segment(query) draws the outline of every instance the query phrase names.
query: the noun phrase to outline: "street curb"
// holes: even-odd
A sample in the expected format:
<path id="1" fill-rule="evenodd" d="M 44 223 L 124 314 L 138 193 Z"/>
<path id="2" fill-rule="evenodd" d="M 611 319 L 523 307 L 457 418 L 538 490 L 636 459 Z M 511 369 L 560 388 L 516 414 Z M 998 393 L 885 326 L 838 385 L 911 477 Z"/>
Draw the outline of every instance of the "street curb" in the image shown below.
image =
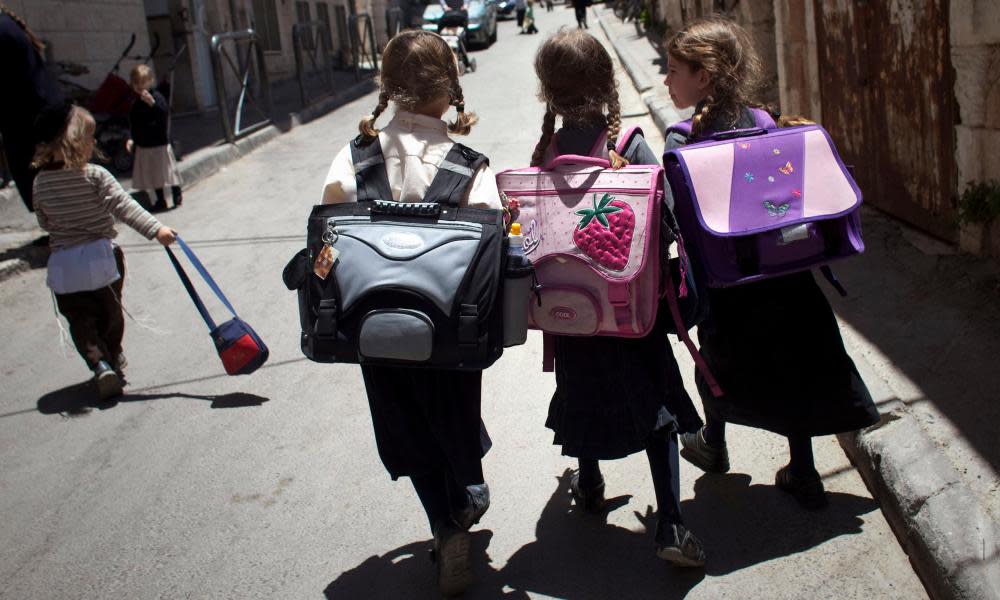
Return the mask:
<path id="1" fill-rule="evenodd" d="M 185 186 L 190 186 L 207 177 L 285 133 L 274 123 L 232 144 L 228 143 L 197 151 L 181 160 L 178 167 Z M 357 83 L 340 92 L 325 98 L 297 112 L 289 113 L 290 125 L 288 131 L 312 121 L 351 101 L 360 97 L 375 89 L 375 83 L 371 78 Z"/>
<path id="2" fill-rule="evenodd" d="M 865 359 L 859 358 L 855 364 L 880 408 L 881 418 L 878 424 L 862 431 L 838 434 L 838 441 L 874 496 L 931 598 L 935 600 L 969 600 L 1000 597 L 1000 527 L 982 507 L 957 470 L 943 455 L 904 404 Z M 648 78 L 632 54 L 619 43 L 599 14 L 593 12 L 661 132 L 683 117 L 669 101 L 651 90 Z M 861 349 L 849 344 L 852 356 L 863 357 Z"/>
<path id="3" fill-rule="evenodd" d="M 19 258 L 14 258 L 0 261 L 0 282 L 1 282 L 29 269 L 30 265 L 26 260 Z"/>

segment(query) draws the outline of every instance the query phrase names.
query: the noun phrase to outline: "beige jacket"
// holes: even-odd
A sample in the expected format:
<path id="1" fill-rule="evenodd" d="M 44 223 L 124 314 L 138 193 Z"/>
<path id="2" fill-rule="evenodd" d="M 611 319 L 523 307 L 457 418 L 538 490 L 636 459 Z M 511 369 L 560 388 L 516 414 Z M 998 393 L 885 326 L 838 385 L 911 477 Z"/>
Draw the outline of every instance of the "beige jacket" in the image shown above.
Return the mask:
<path id="1" fill-rule="evenodd" d="M 379 139 L 385 160 L 385 165 L 394 200 L 405 202 L 420 202 L 444 159 L 454 142 L 448 137 L 447 124 L 440 119 L 399 110 L 387 126 L 380 131 Z M 323 187 L 322 203 L 327 204 L 355 202 L 357 197 L 356 179 L 349 144 L 334 157 Z M 494 174 L 487 164 L 474 173 L 472 184 L 462 205 L 477 208 L 502 209 Z"/>

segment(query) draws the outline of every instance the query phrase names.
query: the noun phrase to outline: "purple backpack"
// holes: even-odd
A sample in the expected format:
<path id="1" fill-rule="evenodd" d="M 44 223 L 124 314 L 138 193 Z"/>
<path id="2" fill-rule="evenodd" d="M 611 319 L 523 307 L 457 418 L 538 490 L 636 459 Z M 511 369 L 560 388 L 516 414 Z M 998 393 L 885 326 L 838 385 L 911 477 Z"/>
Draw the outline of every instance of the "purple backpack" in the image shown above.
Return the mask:
<path id="1" fill-rule="evenodd" d="M 696 259 L 709 287 L 727 287 L 805 270 L 863 252 L 859 213 L 863 195 L 841 160 L 826 130 L 816 125 L 778 129 L 768 113 L 753 108 L 756 128 L 720 132 L 664 154 L 664 165 L 675 203 L 675 213 L 689 249 Z M 691 136 L 691 122 L 686 120 L 667 129 Z M 823 274 L 843 293 L 826 267 Z"/>

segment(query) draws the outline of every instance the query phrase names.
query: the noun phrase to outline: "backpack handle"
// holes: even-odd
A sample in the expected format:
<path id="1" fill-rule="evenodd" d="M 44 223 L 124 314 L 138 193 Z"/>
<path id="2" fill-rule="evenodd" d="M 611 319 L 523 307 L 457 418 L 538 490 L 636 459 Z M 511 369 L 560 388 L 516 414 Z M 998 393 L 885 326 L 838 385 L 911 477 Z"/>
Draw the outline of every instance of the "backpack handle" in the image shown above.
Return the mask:
<path id="1" fill-rule="evenodd" d="M 712 134 L 708 139 L 720 141 L 764 135 L 768 133 L 767 129 L 759 127 L 752 127 L 754 128 L 739 129 L 716 132 Z"/>
<path id="2" fill-rule="evenodd" d="M 568 165 L 579 165 L 594 166 L 604 168 L 610 168 L 610 162 L 606 159 L 581 155 L 563 154 L 555 157 L 542 168 L 545 170 L 550 170 L 557 166 Z"/>

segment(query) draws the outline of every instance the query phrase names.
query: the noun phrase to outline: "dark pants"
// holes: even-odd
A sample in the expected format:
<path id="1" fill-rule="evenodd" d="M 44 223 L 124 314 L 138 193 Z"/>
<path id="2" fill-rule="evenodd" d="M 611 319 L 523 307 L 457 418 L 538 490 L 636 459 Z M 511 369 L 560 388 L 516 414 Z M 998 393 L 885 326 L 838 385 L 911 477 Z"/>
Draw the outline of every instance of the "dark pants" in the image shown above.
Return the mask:
<path id="1" fill-rule="evenodd" d="M 516 21 L 519 28 L 523 27 L 524 20 L 526 13 L 526 9 L 516 9 Z"/>
<path id="2" fill-rule="evenodd" d="M 71 336 L 78 351 L 91 370 L 102 360 L 110 362 L 122 352 L 121 346 L 124 332 L 124 319 L 121 304 L 122 289 L 125 276 L 125 265 L 122 249 L 116 246 L 114 251 L 120 278 L 108 286 L 97 290 L 56 295 L 57 307 L 69 323 Z"/>
<path id="3" fill-rule="evenodd" d="M 574 8 L 577 22 L 579 27 L 583 28 L 587 28 L 587 7 L 582 3 L 577 3 Z"/>

